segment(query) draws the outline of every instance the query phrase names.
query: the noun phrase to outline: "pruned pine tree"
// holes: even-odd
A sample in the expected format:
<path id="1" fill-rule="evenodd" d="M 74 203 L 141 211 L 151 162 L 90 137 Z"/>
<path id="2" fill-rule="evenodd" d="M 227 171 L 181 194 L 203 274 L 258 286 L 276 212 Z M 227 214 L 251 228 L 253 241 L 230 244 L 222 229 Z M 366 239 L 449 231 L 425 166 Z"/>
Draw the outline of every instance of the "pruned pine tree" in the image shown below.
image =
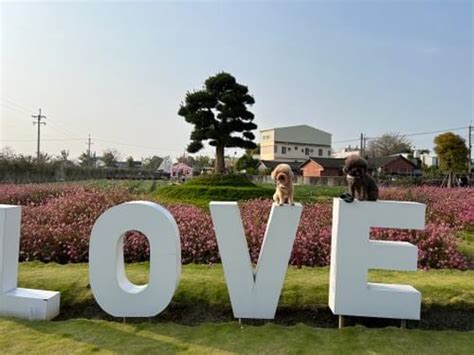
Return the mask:
<path id="1" fill-rule="evenodd" d="M 202 90 L 186 93 L 185 102 L 181 104 L 178 115 L 183 116 L 187 122 L 193 124 L 194 128 L 191 134 L 191 141 L 187 148 L 188 153 L 196 153 L 202 149 L 204 141 L 215 148 L 215 172 L 220 173 L 225 173 L 225 165 L 224 160 L 225 148 L 236 148 L 253 149 L 257 147 L 254 142 L 255 136 L 252 132 L 258 126 L 253 122 L 254 114 L 248 110 L 248 106 L 254 105 L 255 100 L 249 93 L 247 86 L 239 84 L 231 74 L 223 72 L 207 79 Z"/>

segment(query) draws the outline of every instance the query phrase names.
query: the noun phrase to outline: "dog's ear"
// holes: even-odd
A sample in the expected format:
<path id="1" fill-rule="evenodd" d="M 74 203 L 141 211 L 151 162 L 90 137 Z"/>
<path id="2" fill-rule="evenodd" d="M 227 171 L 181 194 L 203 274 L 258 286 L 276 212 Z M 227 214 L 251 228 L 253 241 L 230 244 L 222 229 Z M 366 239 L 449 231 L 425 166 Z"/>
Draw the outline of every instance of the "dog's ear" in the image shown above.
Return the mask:
<path id="1" fill-rule="evenodd" d="M 272 180 L 275 180 L 276 175 L 277 171 L 277 167 L 275 167 L 271 173 L 271 176 Z"/>

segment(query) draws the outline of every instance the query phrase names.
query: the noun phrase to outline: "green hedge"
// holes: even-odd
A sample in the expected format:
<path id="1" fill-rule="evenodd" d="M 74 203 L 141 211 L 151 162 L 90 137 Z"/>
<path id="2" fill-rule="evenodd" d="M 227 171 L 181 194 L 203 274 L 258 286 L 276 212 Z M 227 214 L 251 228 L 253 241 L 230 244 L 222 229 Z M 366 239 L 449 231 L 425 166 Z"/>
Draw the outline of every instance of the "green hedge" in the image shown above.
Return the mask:
<path id="1" fill-rule="evenodd" d="M 181 202 L 190 203 L 202 207 L 207 207 L 210 201 L 239 201 L 260 198 L 271 198 L 274 192 L 274 188 L 262 187 L 246 187 L 224 186 L 203 186 L 181 185 L 170 185 L 158 189 L 158 191 L 155 196 L 159 200 L 172 203 L 175 202 Z"/>
<path id="2" fill-rule="evenodd" d="M 185 183 L 185 185 L 190 186 L 225 186 L 248 187 L 255 187 L 256 185 L 252 183 L 250 179 L 244 175 L 236 174 L 222 175 L 224 174 L 213 174 L 209 175 L 199 176 Z"/>

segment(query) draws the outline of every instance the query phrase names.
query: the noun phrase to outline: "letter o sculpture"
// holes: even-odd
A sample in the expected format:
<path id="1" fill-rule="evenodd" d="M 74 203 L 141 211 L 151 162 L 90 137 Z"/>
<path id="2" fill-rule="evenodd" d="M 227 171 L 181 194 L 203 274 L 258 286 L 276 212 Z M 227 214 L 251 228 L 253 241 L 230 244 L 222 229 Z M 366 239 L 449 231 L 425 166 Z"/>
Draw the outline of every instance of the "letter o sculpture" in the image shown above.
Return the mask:
<path id="1" fill-rule="evenodd" d="M 97 302 L 104 311 L 116 317 L 146 317 L 155 316 L 165 309 L 171 300 L 178 285 L 181 268 L 181 250 L 179 232 L 177 225 L 172 215 L 166 209 L 155 203 L 144 201 L 134 201 L 121 204 L 111 208 L 102 214 L 94 225 L 91 233 L 89 251 L 89 271 L 91 290 Z M 147 285 L 136 285 L 130 282 L 126 276 L 124 263 L 123 246 L 124 234 L 131 230 L 138 230 L 146 236 L 150 245 L 150 262 L 149 281 Z"/>

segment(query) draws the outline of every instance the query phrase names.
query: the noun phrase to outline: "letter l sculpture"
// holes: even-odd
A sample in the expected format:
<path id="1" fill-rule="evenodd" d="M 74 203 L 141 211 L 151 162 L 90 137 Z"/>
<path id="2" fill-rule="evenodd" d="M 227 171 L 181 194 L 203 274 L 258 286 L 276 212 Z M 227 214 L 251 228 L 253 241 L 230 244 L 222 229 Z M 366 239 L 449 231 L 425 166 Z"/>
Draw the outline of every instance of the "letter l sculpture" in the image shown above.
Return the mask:
<path id="1" fill-rule="evenodd" d="M 50 320 L 59 314 L 60 304 L 60 292 L 49 291 L 21 288 L 17 288 L 18 264 L 20 237 L 21 207 L 9 205 L 0 205 L 0 316 L 9 316 L 32 320 Z"/>

